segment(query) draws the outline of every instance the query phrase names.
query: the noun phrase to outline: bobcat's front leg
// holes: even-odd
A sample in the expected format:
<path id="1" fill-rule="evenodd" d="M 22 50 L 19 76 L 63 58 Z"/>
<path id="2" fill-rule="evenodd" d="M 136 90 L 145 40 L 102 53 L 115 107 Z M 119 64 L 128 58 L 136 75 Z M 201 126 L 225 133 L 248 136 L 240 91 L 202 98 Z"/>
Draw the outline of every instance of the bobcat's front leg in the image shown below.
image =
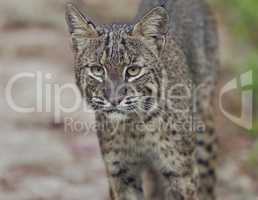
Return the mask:
<path id="1" fill-rule="evenodd" d="M 194 163 L 193 163 L 187 159 L 182 159 L 178 162 L 182 161 L 181 162 L 178 166 L 172 166 L 172 165 L 168 168 L 163 168 L 162 174 L 164 178 L 165 188 L 166 188 L 165 195 L 165 199 L 163 200 L 199 200 L 197 193 L 198 186 L 198 182 L 197 171 L 195 170 Z"/>
<path id="2" fill-rule="evenodd" d="M 197 195 L 197 187 L 194 183 L 193 179 L 189 177 L 180 177 L 178 178 L 174 178 L 171 180 L 169 180 L 170 184 L 170 186 L 167 191 L 165 196 L 166 196 L 164 200 L 199 200 L 198 196 Z M 172 185 L 171 183 L 172 181 Z"/>
<path id="3" fill-rule="evenodd" d="M 106 162 L 106 166 L 107 170 L 109 183 L 110 187 L 110 195 L 112 200 L 143 200 L 143 193 L 141 184 L 141 180 L 135 173 L 129 165 L 120 165 L 120 162 L 116 161 L 112 161 L 114 162 Z"/>
<path id="4" fill-rule="evenodd" d="M 123 179 L 113 178 L 109 178 L 110 188 L 110 192 L 111 200 L 143 200 L 142 194 L 141 191 L 137 191 L 137 189 L 132 186 L 128 185 L 124 181 Z"/>
<path id="5" fill-rule="evenodd" d="M 195 165 L 194 155 L 194 151 L 190 144 L 188 148 L 182 147 L 181 142 L 177 141 L 174 145 L 172 140 L 169 144 L 172 144 L 174 148 L 170 147 L 162 149 L 158 154 L 160 157 L 155 164 L 157 172 L 161 178 L 155 178 L 154 183 L 156 183 L 156 187 L 152 187 L 160 190 L 154 193 L 163 193 L 165 196 L 158 200 L 199 200 L 197 195 L 198 183 L 198 172 Z M 151 198 L 147 200 L 152 200 Z M 162 187 L 158 186 L 162 185 Z"/>
<path id="6" fill-rule="evenodd" d="M 148 181 L 148 185 L 152 186 L 148 188 L 148 192 L 146 196 L 146 200 L 199 200 L 197 194 L 197 186 L 195 182 L 195 177 L 189 176 L 180 175 L 172 171 L 168 171 L 166 170 L 162 172 L 161 173 L 161 178 L 159 174 L 160 173 L 155 173 L 155 172 L 149 175 Z"/>

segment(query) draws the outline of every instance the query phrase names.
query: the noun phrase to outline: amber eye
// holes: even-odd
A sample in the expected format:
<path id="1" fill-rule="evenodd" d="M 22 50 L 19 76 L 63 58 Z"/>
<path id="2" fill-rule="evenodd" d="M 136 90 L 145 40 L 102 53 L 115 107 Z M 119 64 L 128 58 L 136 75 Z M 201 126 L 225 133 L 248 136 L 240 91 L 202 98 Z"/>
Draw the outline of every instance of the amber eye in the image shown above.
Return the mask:
<path id="1" fill-rule="evenodd" d="M 127 70 L 127 75 L 132 76 L 130 77 L 135 77 L 139 75 L 141 73 L 142 69 L 141 67 L 137 66 L 131 66 L 133 67 L 129 67 Z"/>
<path id="2" fill-rule="evenodd" d="M 105 71 L 103 67 L 99 66 L 92 66 L 90 69 L 92 74 L 99 77 L 103 76 L 105 73 Z"/>

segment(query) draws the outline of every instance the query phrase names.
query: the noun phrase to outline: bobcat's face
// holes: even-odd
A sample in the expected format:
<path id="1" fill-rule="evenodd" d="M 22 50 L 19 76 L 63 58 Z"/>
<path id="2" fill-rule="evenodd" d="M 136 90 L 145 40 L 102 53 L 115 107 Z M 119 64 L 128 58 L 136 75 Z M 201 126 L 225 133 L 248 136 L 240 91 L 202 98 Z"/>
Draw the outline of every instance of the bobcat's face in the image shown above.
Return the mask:
<path id="1" fill-rule="evenodd" d="M 67 8 L 67 20 L 72 36 L 76 64 L 75 68 L 77 84 L 88 103 L 94 110 L 105 112 L 111 117 L 117 116 L 125 118 L 131 115 L 152 111 L 155 107 L 155 103 L 160 95 L 160 90 L 161 68 L 159 58 L 161 52 L 165 41 L 166 26 L 168 19 L 166 12 L 163 8 L 156 8 L 149 13 L 138 23 L 134 26 L 128 25 L 113 25 L 104 27 L 97 27 L 79 12 L 79 11 L 69 4 Z"/>

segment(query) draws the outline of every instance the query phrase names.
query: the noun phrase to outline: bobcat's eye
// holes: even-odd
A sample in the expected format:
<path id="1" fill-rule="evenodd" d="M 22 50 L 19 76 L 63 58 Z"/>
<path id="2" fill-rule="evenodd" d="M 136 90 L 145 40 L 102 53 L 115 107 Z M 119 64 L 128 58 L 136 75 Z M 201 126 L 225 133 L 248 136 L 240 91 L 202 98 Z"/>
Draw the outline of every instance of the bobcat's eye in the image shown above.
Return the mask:
<path id="1" fill-rule="evenodd" d="M 105 73 L 105 71 L 103 67 L 99 66 L 92 66 L 90 69 L 92 74 L 98 77 L 102 77 Z"/>
<path id="2" fill-rule="evenodd" d="M 137 76 L 141 73 L 142 69 L 141 67 L 137 66 L 131 66 L 133 67 L 129 67 L 126 72 L 128 76 L 132 77 L 136 77 Z"/>

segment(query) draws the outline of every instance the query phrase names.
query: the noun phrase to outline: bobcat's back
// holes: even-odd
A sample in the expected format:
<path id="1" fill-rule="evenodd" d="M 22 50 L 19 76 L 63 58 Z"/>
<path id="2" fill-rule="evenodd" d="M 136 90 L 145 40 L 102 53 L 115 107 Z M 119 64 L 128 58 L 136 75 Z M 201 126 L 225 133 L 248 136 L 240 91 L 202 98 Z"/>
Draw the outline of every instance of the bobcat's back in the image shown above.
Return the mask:
<path id="1" fill-rule="evenodd" d="M 170 19 L 169 29 L 168 31 L 173 37 L 185 54 L 195 88 L 194 94 L 196 99 L 195 115 L 194 116 L 196 120 L 202 120 L 205 124 L 205 130 L 201 131 L 197 131 L 197 152 L 196 159 L 199 171 L 200 182 L 199 191 L 200 200 L 208 200 L 215 199 L 214 191 L 216 179 L 215 171 L 217 140 L 214 129 L 213 115 L 214 113 L 213 106 L 215 85 L 217 77 L 217 73 L 219 64 L 218 55 L 218 39 L 216 22 L 209 6 L 202 0 L 143 0 L 139 10 L 138 17 L 142 17 L 142 15 L 152 8 L 160 5 L 166 8 L 168 11 Z M 168 65 L 171 63 L 165 63 Z"/>

